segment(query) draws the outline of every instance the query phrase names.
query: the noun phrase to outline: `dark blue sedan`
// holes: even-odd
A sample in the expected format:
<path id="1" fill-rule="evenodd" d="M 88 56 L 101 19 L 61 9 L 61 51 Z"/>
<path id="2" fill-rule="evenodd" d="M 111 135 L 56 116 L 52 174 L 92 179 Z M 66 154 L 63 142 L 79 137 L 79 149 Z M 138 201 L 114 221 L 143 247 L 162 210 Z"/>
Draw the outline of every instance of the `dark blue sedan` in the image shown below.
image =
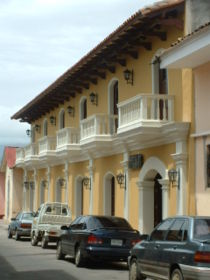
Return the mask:
<path id="1" fill-rule="evenodd" d="M 210 217 L 200 217 L 180 216 L 178 217 L 168 218 L 158 225 L 147 239 L 142 241 L 134 246 L 131 251 L 131 255 L 129 258 L 129 280 L 141 280 L 147 277 L 151 279 L 190 280 L 196 279 L 199 280 L 210 280 Z"/>
<path id="2" fill-rule="evenodd" d="M 19 212 L 16 217 L 11 219 L 11 222 L 8 227 L 8 238 L 12 238 L 13 234 L 14 235 L 16 240 L 19 240 L 22 236 L 29 237 L 30 237 L 32 222 L 34 217 L 34 213 L 32 212 Z"/>
<path id="3" fill-rule="evenodd" d="M 138 242 L 141 240 L 140 233 L 132 228 L 130 224 L 123 218 L 111 216 L 100 216 L 88 215 L 86 216 L 80 216 L 73 221 L 69 227 L 65 226 L 60 227 L 63 231 L 57 246 L 57 251 L 56 255 L 57 259 L 63 259 L 67 255 L 72 256 L 75 260 L 75 265 L 79 267 L 83 265 L 87 259 L 99 259 L 111 261 L 127 261 L 130 249 Z"/>

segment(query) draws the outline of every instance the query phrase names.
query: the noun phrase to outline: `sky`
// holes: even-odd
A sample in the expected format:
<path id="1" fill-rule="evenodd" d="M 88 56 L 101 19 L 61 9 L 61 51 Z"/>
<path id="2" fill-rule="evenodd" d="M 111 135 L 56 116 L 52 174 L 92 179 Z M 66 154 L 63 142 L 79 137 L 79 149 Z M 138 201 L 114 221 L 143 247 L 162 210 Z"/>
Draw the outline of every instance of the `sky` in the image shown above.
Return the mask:
<path id="1" fill-rule="evenodd" d="M 17 120 L 10 120 L 11 116 L 44 90 L 55 80 L 112 32 L 133 14 L 140 9 L 158 1 L 152 0 L 0 0 L 0 112 L 0 157 L 1 155 L 2 146 L 24 146 L 28 144 L 30 140 L 25 131 L 30 127 L 25 123 L 21 123 Z"/>

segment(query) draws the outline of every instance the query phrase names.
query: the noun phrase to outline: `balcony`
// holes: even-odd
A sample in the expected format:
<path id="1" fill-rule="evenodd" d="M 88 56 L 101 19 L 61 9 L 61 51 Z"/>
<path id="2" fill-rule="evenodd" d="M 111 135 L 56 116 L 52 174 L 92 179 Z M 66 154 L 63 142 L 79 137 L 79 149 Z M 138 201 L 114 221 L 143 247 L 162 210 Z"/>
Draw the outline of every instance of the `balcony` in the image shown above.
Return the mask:
<path id="1" fill-rule="evenodd" d="M 117 132 L 118 138 L 119 136 L 130 149 L 150 147 L 167 143 L 174 142 L 174 139 L 181 137 L 187 133 L 190 124 L 182 123 L 178 123 L 174 121 L 174 96 L 170 95 L 154 94 L 141 94 L 122 102 L 118 104 L 119 120 L 119 126 Z"/>
<path id="2" fill-rule="evenodd" d="M 78 151 L 80 151 L 80 133 L 78 128 L 67 127 L 57 131 L 56 144 L 56 154 L 59 156 L 65 156 L 71 155 L 78 154 Z"/>
<path id="3" fill-rule="evenodd" d="M 18 167 L 23 165 L 24 163 L 25 157 L 24 148 L 18 148 L 16 151 L 16 166 L 18 166 Z"/>
<path id="4" fill-rule="evenodd" d="M 27 164 L 31 164 L 37 162 L 38 160 L 38 148 L 37 144 L 33 143 L 25 147 L 25 162 L 26 166 Z"/>
<path id="5" fill-rule="evenodd" d="M 39 154 L 39 159 L 42 160 L 49 160 L 53 159 L 56 155 L 56 138 L 51 136 L 46 136 L 38 140 Z"/>

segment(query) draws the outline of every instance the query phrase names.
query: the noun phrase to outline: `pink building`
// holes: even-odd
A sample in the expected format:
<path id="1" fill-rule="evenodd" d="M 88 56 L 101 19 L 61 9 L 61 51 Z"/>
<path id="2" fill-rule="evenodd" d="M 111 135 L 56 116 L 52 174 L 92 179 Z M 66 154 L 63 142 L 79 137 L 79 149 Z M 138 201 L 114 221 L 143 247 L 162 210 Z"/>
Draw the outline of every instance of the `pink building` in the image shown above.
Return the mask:
<path id="1" fill-rule="evenodd" d="M 0 218 L 1 220 L 4 216 L 5 210 L 5 174 L 4 172 L 0 172 Z"/>

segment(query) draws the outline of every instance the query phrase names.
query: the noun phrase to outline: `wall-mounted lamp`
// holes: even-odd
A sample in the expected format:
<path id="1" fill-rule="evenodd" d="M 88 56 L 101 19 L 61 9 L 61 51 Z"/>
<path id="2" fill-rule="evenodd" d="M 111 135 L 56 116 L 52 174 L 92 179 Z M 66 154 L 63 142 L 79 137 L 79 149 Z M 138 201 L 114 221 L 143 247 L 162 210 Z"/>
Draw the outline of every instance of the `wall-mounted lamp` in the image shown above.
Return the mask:
<path id="1" fill-rule="evenodd" d="M 30 181 L 29 184 L 30 188 L 33 189 L 34 189 L 35 184 L 34 181 Z"/>
<path id="2" fill-rule="evenodd" d="M 50 116 L 50 122 L 52 125 L 56 125 L 56 117 L 54 116 Z"/>
<path id="3" fill-rule="evenodd" d="M 71 106 L 68 106 L 67 108 L 68 114 L 73 117 L 74 117 L 75 112 L 75 108 Z"/>
<path id="4" fill-rule="evenodd" d="M 37 124 L 36 123 L 35 128 L 36 132 L 40 133 L 41 129 L 41 126 Z"/>
<path id="5" fill-rule="evenodd" d="M 46 180 L 42 180 L 41 182 L 41 186 L 45 188 L 47 188 L 48 184 L 48 181 Z"/>
<path id="6" fill-rule="evenodd" d="M 24 183 L 23 183 L 25 188 L 27 188 L 29 186 L 29 182 L 28 181 L 24 181 Z"/>
<path id="7" fill-rule="evenodd" d="M 127 82 L 127 84 L 129 84 L 133 85 L 133 70 L 125 69 L 127 70 L 124 70 L 123 74 L 124 72 L 124 78 Z"/>
<path id="8" fill-rule="evenodd" d="M 120 188 L 122 188 L 126 189 L 126 175 L 120 172 L 120 173 L 116 175 L 116 177 L 117 181 L 120 186 Z"/>
<path id="9" fill-rule="evenodd" d="M 89 96 L 90 98 L 91 103 L 97 106 L 98 104 L 98 94 L 93 92 L 91 92 Z"/>
<path id="10" fill-rule="evenodd" d="M 179 170 L 174 169 L 170 169 L 168 172 L 168 174 L 169 180 L 172 185 L 172 187 L 175 186 L 179 189 L 180 187 L 180 174 Z"/>
<path id="11" fill-rule="evenodd" d="M 31 136 L 31 130 L 29 129 L 26 130 L 26 135 L 29 136 Z"/>
<path id="12" fill-rule="evenodd" d="M 86 176 L 83 178 L 82 184 L 83 182 L 83 186 L 85 186 L 85 188 L 90 190 L 91 189 L 91 185 L 90 178 Z"/>
<path id="13" fill-rule="evenodd" d="M 60 186 L 63 187 L 65 186 L 65 179 L 63 178 L 59 178 L 58 181 Z"/>

